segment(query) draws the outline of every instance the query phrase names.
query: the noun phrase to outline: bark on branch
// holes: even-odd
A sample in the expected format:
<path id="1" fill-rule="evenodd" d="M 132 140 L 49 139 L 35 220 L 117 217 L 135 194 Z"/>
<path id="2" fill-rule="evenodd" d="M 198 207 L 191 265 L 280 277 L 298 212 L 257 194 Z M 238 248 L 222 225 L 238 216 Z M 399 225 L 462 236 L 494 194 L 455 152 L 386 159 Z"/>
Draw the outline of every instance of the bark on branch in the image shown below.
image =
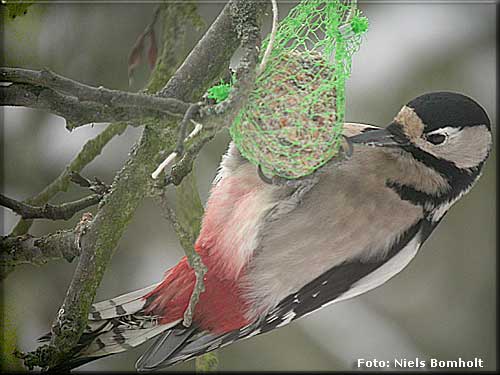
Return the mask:
<path id="1" fill-rule="evenodd" d="M 102 199 L 102 195 L 95 194 L 82 198 L 78 200 L 57 205 L 46 204 L 43 206 L 33 206 L 7 197 L 0 193 L 0 205 L 8 208 L 20 215 L 24 219 L 39 219 L 41 218 L 53 220 L 69 220 L 77 212 L 87 208 L 96 204 Z"/>
<path id="2" fill-rule="evenodd" d="M 166 147 L 175 148 L 175 133 L 170 129 L 175 126 L 175 122 L 166 122 L 145 127 L 139 144 L 135 147 L 126 165 L 117 175 L 111 189 L 87 233 L 82 239 L 82 254 L 62 307 L 53 325 L 53 334 L 50 344 L 39 348 L 34 352 L 29 354 L 29 364 L 46 368 L 50 368 L 62 363 L 75 346 L 85 327 L 88 312 L 98 286 L 120 237 L 140 202 L 148 193 L 152 185 L 150 175 L 162 150 Z M 173 29 L 185 31 L 186 15 L 179 16 L 176 10 L 182 10 L 187 13 L 194 11 L 192 4 L 177 5 L 171 7 L 170 12 L 164 12 L 167 21 L 177 26 Z M 211 83 L 206 77 L 214 75 L 214 71 L 201 74 L 200 80 L 191 83 L 187 90 L 206 90 Z M 218 31 L 218 39 L 233 34 L 230 20 L 225 20 L 226 28 Z M 164 67 L 155 69 L 152 81 L 157 81 L 169 73 L 168 68 Z M 166 43 L 175 44 L 175 40 L 182 39 L 178 33 L 167 37 Z M 221 71 L 227 64 L 232 50 L 228 54 L 228 59 L 211 68 Z M 166 57 L 162 56 L 159 64 L 165 63 Z M 214 53 L 215 49 L 208 45 L 206 47 Z M 157 82 L 152 82 L 152 86 L 158 86 Z M 204 60 L 202 66 L 207 67 Z M 163 76 L 158 78 L 155 74 Z"/>
<path id="3" fill-rule="evenodd" d="M 80 100 L 73 96 L 61 93 L 49 88 L 23 83 L 13 83 L 7 86 L 4 85 L 0 86 L 0 105 L 20 106 L 38 109 L 61 116 L 66 120 L 68 130 L 72 130 L 78 127 L 93 123 L 113 122 L 122 121 L 130 121 L 152 117 L 156 119 L 167 119 L 172 114 L 165 111 L 161 111 L 139 106 L 123 106 L 103 104 L 99 102 Z"/>
<path id="4" fill-rule="evenodd" d="M 189 108 L 189 104 L 177 99 L 108 89 L 103 87 L 93 87 L 61 76 L 49 70 L 36 71 L 25 69 L 2 67 L 0 71 L 0 82 L 13 83 L 9 86 L 1 86 L 1 105 L 19 105 L 47 110 L 67 118 L 72 124 L 71 128 L 91 122 L 105 122 L 129 120 L 136 118 L 151 116 L 157 118 L 168 116 L 181 116 Z M 94 116 L 89 120 L 88 115 Z"/>
<path id="5" fill-rule="evenodd" d="M 52 328 L 52 337 L 49 345 L 42 346 L 26 357 L 31 366 L 35 365 L 45 368 L 52 368 L 64 362 L 74 349 L 86 325 L 87 315 L 102 277 L 121 236 L 142 199 L 149 194 L 153 186 L 153 181 L 150 176 L 165 149 L 173 150 L 176 143 L 176 122 L 159 120 L 146 125 L 140 141 L 134 148 L 124 168 L 116 175 L 110 191 L 104 199 L 95 217 L 90 224 L 85 226 L 85 233 L 81 237 L 81 255 L 65 299 Z M 234 1 L 226 6 L 220 15 L 161 92 L 161 96 L 188 102 L 198 101 L 201 95 L 227 68 L 230 57 L 238 46 L 238 38 L 247 47 L 259 41 L 250 39 L 257 34 L 258 28 L 256 18 L 257 9 L 263 9 L 266 4 L 242 1 Z M 171 20 L 183 31 L 186 18 L 175 16 Z M 178 9 L 186 9 L 194 6 L 177 4 Z M 245 68 L 250 69 L 256 64 L 252 63 Z M 197 267 L 196 261 L 193 261 L 192 267 Z M 165 73 L 161 68 L 154 71 Z M 178 34 L 169 38 L 179 38 Z M 250 51 L 245 47 L 246 54 Z M 248 28 L 251 32 L 245 33 Z"/>
<path id="6" fill-rule="evenodd" d="M 16 236 L 17 237 L 7 236 L 2 236 L 0 240 L 0 263 L 2 267 L 10 267 L 25 264 L 41 265 L 46 263 L 50 260 L 57 260 L 64 259 L 70 262 L 80 254 L 80 250 L 76 244 L 74 230 L 65 230 L 39 237 L 34 237 L 30 235 Z"/>
<path id="7" fill-rule="evenodd" d="M 40 193 L 25 201 L 25 203 L 33 205 L 42 205 L 48 202 L 54 196 L 60 192 L 66 191 L 70 183 L 72 174 L 81 172 L 83 168 L 91 162 L 101 153 L 103 149 L 115 136 L 123 133 L 127 125 L 124 123 L 115 123 L 109 125 L 99 134 L 95 138 L 88 140 L 76 156 L 54 181 L 44 188 Z M 27 233 L 33 221 L 21 219 L 16 225 L 11 234 L 14 235 L 22 235 Z"/>
<path id="8" fill-rule="evenodd" d="M 79 222 L 73 230 L 63 230 L 37 238 L 27 234 L 20 236 L 2 236 L 0 240 L 0 278 L 3 279 L 15 267 L 22 264 L 28 264 L 39 265 L 44 264 L 50 260 L 55 260 L 64 259 L 70 262 L 76 257 L 80 255 L 81 247 L 81 238 L 85 233 L 92 218 L 92 214 L 85 212 Z"/>
<path id="9" fill-rule="evenodd" d="M 254 85 L 261 41 L 259 21 L 259 11 L 263 10 L 264 6 L 257 7 L 251 2 L 235 1 L 229 9 L 235 28 L 236 35 L 241 40 L 240 44 L 243 54 L 239 65 L 236 71 L 236 82 L 230 93 L 229 97 L 224 101 L 216 105 L 199 108 L 197 121 L 201 122 L 203 126 L 199 135 L 191 141 L 185 152 L 179 152 L 185 147 L 180 147 L 179 142 L 183 140 L 185 135 L 184 128 L 181 126 L 177 147 L 174 153 L 181 158 L 172 168 L 165 181 L 166 185 L 172 183 L 177 186 L 191 171 L 193 162 L 203 146 L 209 141 L 221 130 L 230 126 L 245 103 Z M 180 124 L 185 126 L 184 121 Z"/>

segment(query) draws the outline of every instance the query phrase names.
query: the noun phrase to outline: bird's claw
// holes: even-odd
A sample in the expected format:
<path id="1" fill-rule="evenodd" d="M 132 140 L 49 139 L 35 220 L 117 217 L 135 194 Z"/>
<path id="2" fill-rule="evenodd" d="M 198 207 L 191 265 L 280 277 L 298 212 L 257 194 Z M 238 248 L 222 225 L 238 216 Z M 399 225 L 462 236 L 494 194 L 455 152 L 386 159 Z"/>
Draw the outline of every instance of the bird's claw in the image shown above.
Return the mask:
<path id="1" fill-rule="evenodd" d="M 260 164 L 257 169 L 258 175 L 263 182 L 267 184 L 278 186 L 285 186 L 295 188 L 303 184 L 305 180 L 309 180 L 314 178 L 314 171 L 312 174 L 302 177 L 295 179 L 288 179 L 278 176 L 274 176 L 270 177 L 266 176 L 262 169 Z"/>
<path id="2" fill-rule="evenodd" d="M 258 165 L 257 171 L 259 177 L 264 183 L 273 185 L 273 178 L 275 177 L 267 177 L 262 170 L 261 165 Z"/>
<path id="3" fill-rule="evenodd" d="M 352 156 L 353 152 L 353 146 L 351 141 L 348 136 L 342 135 L 343 139 L 341 143 L 341 147 L 343 155 L 346 159 L 348 159 Z"/>

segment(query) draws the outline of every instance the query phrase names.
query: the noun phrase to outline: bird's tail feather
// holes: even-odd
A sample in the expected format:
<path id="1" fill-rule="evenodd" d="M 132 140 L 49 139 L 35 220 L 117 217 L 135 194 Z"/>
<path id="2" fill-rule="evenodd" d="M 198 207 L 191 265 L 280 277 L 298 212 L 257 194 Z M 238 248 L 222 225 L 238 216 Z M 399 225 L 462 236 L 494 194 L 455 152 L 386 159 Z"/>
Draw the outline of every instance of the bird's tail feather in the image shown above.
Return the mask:
<path id="1" fill-rule="evenodd" d="M 140 357 L 136 363 L 136 367 L 139 371 L 152 370 L 163 367 L 162 365 L 179 349 L 182 348 L 185 343 L 192 335 L 196 333 L 197 329 L 196 327 L 185 328 L 184 326 L 179 329 L 174 329 L 163 332 L 156 340 L 150 348 Z"/>
<path id="2" fill-rule="evenodd" d="M 143 310 L 147 304 L 147 300 L 143 297 L 159 284 L 155 284 L 146 288 L 136 291 L 105 301 L 94 304 L 91 309 L 87 326 L 79 341 L 77 353 L 68 362 L 58 366 L 57 370 L 68 370 L 82 365 L 93 360 L 130 349 L 176 326 L 181 320 L 177 320 L 166 324 L 160 324 L 160 317 L 143 314 Z M 38 341 L 43 342 L 49 341 L 51 337 L 51 332 L 40 337 Z"/>
<path id="3" fill-rule="evenodd" d="M 144 308 L 147 302 L 143 297 L 156 288 L 159 284 L 157 283 L 142 289 L 138 290 L 104 301 L 92 305 L 89 316 L 89 320 L 97 320 L 110 319 L 116 317 L 133 314 Z"/>

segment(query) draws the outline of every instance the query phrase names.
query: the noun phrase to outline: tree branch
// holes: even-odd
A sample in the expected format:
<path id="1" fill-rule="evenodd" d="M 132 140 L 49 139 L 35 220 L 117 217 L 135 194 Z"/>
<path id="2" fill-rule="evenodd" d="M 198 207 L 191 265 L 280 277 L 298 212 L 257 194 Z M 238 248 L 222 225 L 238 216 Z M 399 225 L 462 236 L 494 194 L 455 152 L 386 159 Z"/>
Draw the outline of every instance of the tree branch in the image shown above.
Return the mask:
<path id="1" fill-rule="evenodd" d="M 207 86 L 216 80 L 227 66 L 232 55 L 237 48 L 239 44 L 238 36 L 235 32 L 231 15 L 231 2 L 223 8 L 220 14 L 207 31 L 202 38 L 191 51 L 185 60 L 165 86 L 158 94 L 163 97 L 175 97 L 185 101 L 192 101 L 202 96 L 207 89 Z"/>
<path id="2" fill-rule="evenodd" d="M 176 141 L 175 122 L 171 121 L 166 122 L 158 121 L 145 126 L 141 139 L 132 151 L 129 159 L 122 170 L 116 175 L 109 193 L 105 197 L 95 217 L 85 230 L 81 238 L 81 253 L 76 270 L 59 313 L 53 324 L 50 344 L 41 347 L 29 357 L 29 364 L 50 368 L 62 363 L 72 353 L 86 325 L 87 315 L 99 284 L 121 236 L 139 204 L 151 189 L 154 183 L 149 174 L 154 170 L 163 149 L 174 149 Z M 234 22 L 247 22 L 252 30 L 257 28 L 255 20 L 255 9 L 262 8 L 262 4 L 239 1 L 227 5 L 223 11 L 162 91 L 161 95 L 188 102 L 196 101 L 199 97 L 227 67 L 230 57 L 236 48 L 238 35 L 245 39 L 245 25 L 239 25 Z M 180 24 L 185 23 L 185 17 L 173 17 L 173 22 Z M 177 5 L 176 7 L 183 9 L 193 5 Z M 170 38 L 179 38 L 174 33 Z"/>
<path id="3" fill-rule="evenodd" d="M 88 311 L 107 266 L 122 234 L 139 204 L 149 191 L 152 185 L 151 173 L 163 148 L 168 147 L 174 148 L 175 142 L 175 133 L 171 130 L 176 124 L 170 121 L 164 123 L 158 122 L 145 126 L 141 139 L 133 149 L 129 158 L 123 169 L 116 176 L 110 192 L 106 197 L 88 231 L 82 238 L 82 252 L 75 273 L 60 311 L 53 324 L 51 344 L 40 347 L 30 355 L 27 365 L 51 368 L 65 361 L 77 343 L 86 325 Z M 167 3 L 166 8 L 169 12 L 163 12 L 166 22 L 172 23 L 174 29 L 179 32 L 168 35 L 164 49 L 168 54 L 167 45 L 178 39 L 183 40 L 182 32 L 189 32 L 185 26 L 190 13 L 197 9 L 191 4 L 177 4 L 171 7 Z M 166 60 L 163 55 L 159 62 L 161 68 L 155 68 L 150 86 L 157 86 L 158 82 L 169 77 L 172 72 L 164 64 Z M 200 83 L 206 89 L 210 82 L 203 81 Z M 178 48 L 182 55 L 176 55 L 177 58 L 183 58 L 182 54 L 183 48 Z M 172 61 L 171 55 L 168 61 Z M 177 10 L 184 13 L 179 14 Z"/>
<path id="4" fill-rule="evenodd" d="M 73 230 L 65 230 L 50 234 L 37 238 L 27 234 L 20 236 L 2 236 L 0 240 L 0 279 L 2 280 L 17 266 L 21 264 L 30 264 L 39 265 L 44 264 L 50 260 L 66 259 L 70 263 L 75 257 L 80 255 L 81 246 L 80 245 L 81 236 L 85 233 L 92 218 L 92 214 L 85 212 L 79 222 Z"/>
<path id="5" fill-rule="evenodd" d="M 54 205 L 46 204 L 43 206 L 34 206 L 17 201 L 0 194 L 0 205 L 8 208 L 18 214 L 24 219 L 39 219 L 41 218 L 53 220 L 68 220 L 77 212 L 87 208 L 96 204 L 102 199 L 102 195 L 94 194 L 72 202 L 64 203 L 60 205 Z"/>
<path id="6" fill-rule="evenodd" d="M 187 309 L 184 313 L 183 321 L 183 325 L 187 327 L 191 325 L 196 305 L 199 299 L 200 295 L 205 289 L 203 280 L 205 275 L 208 270 L 195 250 L 194 245 L 201 229 L 201 222 L 204 210 L 198 191 L 194 171 L 192 171 L 184 181 L 176 189 L 176 213 L 172 216 L 178 219 L 176 231 L 179 237 L 179 232 L 188 234 L 180 237 L 180 241 L 188 259 L 188 262 L 195 272 L 196 280 Z M 191 240 L 188 243 L 187 239 Z"/>
<path id="7" fill-rule="evenodd" d="M 171 183 L 176 186 L 180 184 L 184 178 L 190 173 L 191 173 L 194 162 L 199 153 L 205 144 L 207 143 L 215 137 L 215 132 L 204 132 L 193 141 L 183 154 L 180 160 L 173 165 L 172 168 L 165 181 L 166 185 Z"/>
<path id="8" fill-rule="evenodd" d="M 99 134 L 94 138 L 86 142 L 78 154 L 56 179 L 43 189 L 40 193 L 24 202 L 32 205 L 42 205 L 46 203 L 59 192 L 65 192 L 70 184 L 72 173 L 78 173 L 101 153 L 105 145 L 115 136 L 123 133 L 127 125 L 124 123 L 115 123 L 109 125 Z M 28 232 L 33 221 L 21 219 L 12 231 L 11 235 L 22 235 Z"/>
<path id="9" fill-rule="evenodd" d="M 76 244 L 74 230 L 65 230 L 39 237 L 34 237 L 30 235 L 16 236 L 2 236 L 0 240 L 0 264 L 2 267 L 11 267 L 23 264 L 41 265 L 46 263 L 50 260 L 55 260 L 64 259 L 70 262 L 80 254 L 80 250 Z"/>
<path id="10" fill-rule="evenodd" d="M 136 119 L 149 117 L 160 118 L 166 118 L 169 114 L 165 112 L 139 107 L 109 106 L 109 105 L 91 101 L 81 101 L 76 97 L 60 93 L 51 89 L 24 83 L 13 83 L 7 86 L 3 85 L 0 86 L 0 105 L 23 106 L 43 110 L 64 117 L 67 123 L 66 127 L 69 131 L 78 127 L 97 122 L 130 121 Z"/>
<path id="11" fill-rule="evenodd" d="M 109 187 L 95 177 L 95 181 L 89 181 L 76 172 L 69 172 L 71 181 L 96 193 L 89 196 L 72 202 L 64 203 L 60 205 L 53 205 L 35 206 L 12 199 L 0 194 L 0 204 L 11 209 L 26 219 L 42 218 L 54 220 L 68 220 L 77 212 L 100 202 L 105 194 L 109 191 Z M 49 244 L 53 249 L 48 248 L 41 252 L 36 249 L 37 243 L 29 243 L 30 235 L 16 236 L 10 236 L 2 237 L 2 248 L 10 249 L 8 254 L 12 255 L 11 252 L 16 250 L 16 247 L 21 250 L 21 259 L 28 259 L 35 258 L 32 263 L 36 264 L 36 257 L 45 257 L 44 252 L 57 258 L 55 254 L 64 253 L 64 248 L 69 243 L 60 237 L 61 244 L 52 244 L 60 238 L 49 234 L 50 238 Z M 19 264 L 23 263 L 15 261 L 18 255 L 15 255 L 12 262 L 0 262 L 1 270 L 1 279 L 4 279 Z M 74 253 L 71 242 L 67 250 L 70 254 Z M 84 218 L 92 217 L 90 213 L 85 213 Z M 6 257 L 2 253 L 2 259 L 11 259 Z M 29 251 L 34 253 L 30 256 Z M 29 260 L 24 263 L 30 263 Z"/>
<path id="12" fill-rule="evenodd" d="M 108 89 L 103 87 L 93 87 L 61 76 L 49 70 L 36 71 L 25 69 L 2 67 L 0 71 L 0 82 L 8 82 L 17 83 L 40 88 L 48 88 L 60 95 L 53 96 L 57 99 L 64 98 L 67 102 L 71 102 L 68 96 L 72 99 L 72 106 L 77 109 L 79 104 L 84 107 L 80 111 L 85 111 L 90 104 L 102 109 L 100 115 L 108 117 L 112 114 L 116 116 L 126 116 L 130 119 L 140 116 L 153 115 L 161 118 L 159 112 L 173 116 L 182 116 L 189 107 L 189 104 L 177 99 Z M 101 122 L 115 120 L 120 121 L 124 118 L 110 118 L 99 121 Z M 2 102 L 1 104 L 11 104 Z"/>
<path id="13" fill-rule="evenodd" d="M 192 163 L 204 144 L 210 140 L 222 129 L 231 125 L 235 118 L 246 102 L 249 94 L 254 86 L 261 39 L 258 13 L 264 9 L 263 5 L 256 7 L 252 2 L 234 1 L 229 10 L 234 23 L 237 34 L 241 41 L 241 47 L 244 52 L 236 72 L 236 81 L 228 98 L 220 104 L 199 108 L 198 113 L 203 125 L 199 139 L 192 142 L 192 146 L 182 155 L 182 159 L 172 167 L 170 174 L 166 179 L 166 184 L 172 183 L 178 186 L 184 177 L 190 172 Z M 180 156 L 179 142 L 178 147 L 166 160 L 174 159 L 170 156 Z M 179 140 L 184 139 L 184 132 L 181 126 Z M 159 170 L 159 166 L 155 172 L 156 177 Z"/>
<path id="14" fill-rule="evenodd" d="M 195 251 L 193 245 L 198 235 L 203 209 L 198 193 L 194 190 L 196 186 L 192 172 L 188 178 L 184 179 L 183 183 L 177 191 L 177 211 L 184 213 L 179 221 L 177 214 L 168 205 L 165 189 L 160 191 L 157 197 L 161 207 L 163 216 L 171 223 L 183 248 L 189 263 L 195 273 L 196 282 L 187 307 L 184 313 L 183 325 L 187 327 L 191 325 L 195 307 L 199 299 L 200 294 L 205 290 L 203 279 L 208 270 L 201 260 L 199 256 Z M 180 195 L 189 199 L 179 199 Z M 189 183 L 190 189 L 186 188 Z"/>
<path id="15" fill-rule="evenodd" d="M 194 104 L 191 104 L 185 114 L 180 124 L 179 123 L 178 136 L 175 151 L 170 154 L 155 170 L 151 175 L 152 179 L 156 179 L 161 172 L 171 164 L 176 157 L 184 152 L 184 143 L 186 139 L 186 135 L 188 126 L 190 122 L 194 116 L 199 110 L 199 104 L 198 103 Z"/>

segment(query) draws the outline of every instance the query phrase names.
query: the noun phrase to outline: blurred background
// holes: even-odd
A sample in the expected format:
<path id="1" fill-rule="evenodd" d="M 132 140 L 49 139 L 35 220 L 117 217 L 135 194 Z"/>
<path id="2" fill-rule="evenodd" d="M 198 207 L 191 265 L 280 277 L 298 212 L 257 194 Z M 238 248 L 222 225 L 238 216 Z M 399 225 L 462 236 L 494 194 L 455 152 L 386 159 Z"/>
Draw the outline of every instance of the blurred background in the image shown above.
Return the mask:
<path id="1" fill-rule="evenodd" d="M 389 360 L 396 358 L 448 360 L 482 358 L 485 370 L 496 370 L 496 143 L 481 179 L 470 193 L 454 206 L 417 256 L 404 271 L 379 288 L 354 299 L 333 305 L 273 332 L 234 344 L 220 351 L 220 370 L 352 370 L 358 358 Z M 347 120 L 382 125 L 388 124 L 404 103 L 421 93 L 438 90 L 458 91 L 473 97 L 482 104 L 490 116 L 496 137 L 496 5 L 492 3 L 398 3 L 377 1 L 359 4 L 370 22 L 370 28 L 358 53 L 354 56 L 352 76 L 347 85 Z M 155 4 L 138 2 L 123 4 L 38 4 L 30 7 L 27 15 L 9 21 L 4 15 L 4 65 L 37 69 L 47 67 L 60 74 L 92 85 L 137 92 L 145 85 L 149 72 L 146 66 L 138 70 L 134 85 L 129 89 L 127 74 L 127 56 L 137 37 L 150 21 Z M 86 141 L 104 129 L 104 124 L 82 127 L 69 133 L 62 118 L 30 109 L 8 107 L 3 109 L 2 140 L 3 163 L 2 188 L 5 195 L 18 199 L 25 199 L 37 193 L 61 172 Z M 145 200 L 123 237 L 98 292 L 96 300 L 106 299 L 159 281 L 164 272 L 184 255 L 173 231 L 150 200 Z M 3 311 L 16 334 L 19 348 L 25 351 L 36 348 L 36 338 L 48 331 L 62 301 L 76 265 L 60 261 L 37 267 L 27 265 L 20 267 L 3 281 Z M 112 140 L 101 155 L 82 172 L 85 177 L 96 176 L 109 183 L 127 158 L 128 152 L 141 133 L 141 128 L 128 128 L 124 134 Z M 197 177 L 201 196 L 205 201 L 219 161 L 229 141 L 229 135 L 225 132 L 204 148 L 197 162 Z M 147 344 L 132 351 L 96 361 L 84 366 L 80 370 L 130 370 Z M 74 220 L 56 223 L 40 220 L 33 225 L 31 234 L 39 235 L 76 225 Z M 202 1 L 198 12 L 209 25 L 225 4 Z M 87 193 L 73 185 L 67 193 L 59 194 L 53 202 L 68 201 Z M 8 234 L 19 218 L 2 209 L 3 234 Z M 166 370 L 194 370 L 193 361 Z M 285 15 L 291 3 L 280 3 L 281 16 Z"/>

